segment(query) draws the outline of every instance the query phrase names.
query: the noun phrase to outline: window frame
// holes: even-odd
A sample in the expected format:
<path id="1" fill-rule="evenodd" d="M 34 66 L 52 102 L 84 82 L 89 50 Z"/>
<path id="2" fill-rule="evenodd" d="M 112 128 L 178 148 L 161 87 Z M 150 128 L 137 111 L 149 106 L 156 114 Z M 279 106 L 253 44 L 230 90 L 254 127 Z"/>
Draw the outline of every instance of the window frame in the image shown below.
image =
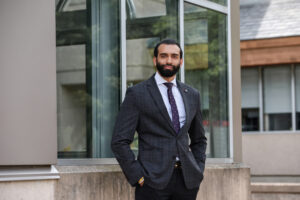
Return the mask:
<path id="1" fill-rule="evenodd" d="M 263 90 L 263 68 L 276 67 L 282 65 L 262 66 L 257 66 L 258 73 L 259 99 L 259 131 L 242 131 L 242 134 L 290 134 L 288 133 L 295 134 L 300 134 L 300 129 L 298 130 L 297 131 L 296 122 L 296 75 L 295 68 L 296 68 L 295 64 L 286 64 L 282 66 L 284 66 L 289 67 L 291 72 L 291 82 L 290 80 L 291 88 L 291 103 L 292 109 L 291 113 L 292 117 L 292 130 L 271 130 L 265 131 L 264 128 L 264 100 L 263 95 L 264 97 Z M 243 109 L 242 107 L 241 110 Z"/>
<path id="2" fill-rule="evenodd" d="M 226 6 L 206 0 L 178 0 L 179 6 L 179 36 L 180 40 L 179 42 L 184 53 L 184 2 L 190 3 L 195 5 L 224 14 L 227 18 L 227 63 L 228 93 L 228 108 L 229 130 L 229 158 L 208 158 L 208 163 L 233 163 L 234 150 L 233 147 L 233 119 L 232 80 L 232 62 L 231 29 L 231 0 L 228 0 L 227 6 Z M 126 62 L 126 2 L 121 0 L 121 63 L 121 73 L 122 71 L 121 80 L 121 103 L 125 97 L 127 87 Z M 183 64 L 180 70 L 180 81 L 184 83 L 185 82 L 184 77 L 184 56 L 183 58 Z"/>
<path id="3" fill-rule="evenodd" d="M 226 15 L 227 21 L 227 36 L 226 40 L 227 44 L 227 60 L 228 96 L 228 108 L 229 130 L 229 145 L 229 158 L 207 158 L 207 163 L 215 164 L 234 163 L 234 152 L 233 145 L 234 141 L 233 136 L 233 93 L 232 89 L 233 85 L 232 74 L 232 42 L 231 38 L 232 34 L 231 29 L 232 29 L 231 22 L 232 19 L 231 14 L 231 6 L 232 0 L 228 0 L 227 5 L 225 6 L 211 1 L 205 0 L 178 0 L 179 18 L 179 32 L 180 44 L 184 52 L 184 2 L 191 3 L 198 6 L 221 13 Z M 127 87 L 126 60 L 126 1 L 120 1 L 120 51 L 121 55 L 120 62 L 121 60 L 120 68 L 121 88 L 120 86 L 121 93 L 120 97 L 121 103 L 125 97 Z M 58 165 L 84 165 L 107 164 L 118 164 L 115 158 L 90 158 L 76 159 L 71 158 L 69 159 L 58 159 Z M 185 82 L 184 77 L 184 63 L 180 70 L 180 81 Z"/>

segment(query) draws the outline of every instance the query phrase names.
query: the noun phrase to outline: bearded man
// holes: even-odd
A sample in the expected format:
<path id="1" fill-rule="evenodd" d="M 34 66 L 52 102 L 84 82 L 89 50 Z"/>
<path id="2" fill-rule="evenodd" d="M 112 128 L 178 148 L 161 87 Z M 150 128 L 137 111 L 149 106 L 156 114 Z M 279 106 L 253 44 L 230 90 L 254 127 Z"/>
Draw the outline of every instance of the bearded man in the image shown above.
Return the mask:
<path id="1" fill-rule="evenodd" d="M 154 50 L 153 62 L 156 67 L 157 71 L 151 78 L 127 89 L 126 95 L 119 112 L 113 134 L 111 146 L 114 153 L 128 181 L 131 185 L 136 187 L 135 194 L 135 200 L 195 200 L 199 189 L 200 183 L 202 182 L 206 156 L 205 153 L 207 144 L 205 134 L 202 123 L 202 117 L 199 92 L 191 87 L 176 80 L 176 75 L 183 63 L 182 50 L 180 46 L 175 40 L 169 39 L 165 39 L 158 43 Z M 138 157 L 136 158 L 130 147 L 136 130 L 138 134 Z"/>

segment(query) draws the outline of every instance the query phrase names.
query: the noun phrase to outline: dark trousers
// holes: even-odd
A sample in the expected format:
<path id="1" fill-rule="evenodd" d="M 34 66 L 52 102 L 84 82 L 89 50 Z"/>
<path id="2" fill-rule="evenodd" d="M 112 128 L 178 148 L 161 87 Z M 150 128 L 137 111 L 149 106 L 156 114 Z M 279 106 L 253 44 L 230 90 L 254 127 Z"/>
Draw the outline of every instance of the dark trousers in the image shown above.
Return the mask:
<path id="1" fill-rule="evenodd" d="M 194 200 L 196 199 L 199 188 L 191 189 L 187 189 L 185 185 L 181 169 L 180 168 L 178 169 L 174 169 L 174 171 L 170 181 L 165 189 L 159 190 L 152 188 L 145 183 L 142 187 L 138 185 L 136 188 L 135 193 L 135 200 Z"/>

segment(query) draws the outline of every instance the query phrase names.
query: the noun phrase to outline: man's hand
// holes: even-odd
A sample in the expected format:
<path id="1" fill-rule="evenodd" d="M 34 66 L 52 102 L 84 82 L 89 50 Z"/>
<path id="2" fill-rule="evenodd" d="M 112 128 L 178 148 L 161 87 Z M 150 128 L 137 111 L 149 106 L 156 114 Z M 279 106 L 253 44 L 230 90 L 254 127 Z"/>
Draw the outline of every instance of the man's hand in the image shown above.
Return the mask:
<path id="1" fill-rule="evenodd" d="M 138 184 L 142 187 L 144 183 L 144 177 L 141 177 L 138 182 Z"/>

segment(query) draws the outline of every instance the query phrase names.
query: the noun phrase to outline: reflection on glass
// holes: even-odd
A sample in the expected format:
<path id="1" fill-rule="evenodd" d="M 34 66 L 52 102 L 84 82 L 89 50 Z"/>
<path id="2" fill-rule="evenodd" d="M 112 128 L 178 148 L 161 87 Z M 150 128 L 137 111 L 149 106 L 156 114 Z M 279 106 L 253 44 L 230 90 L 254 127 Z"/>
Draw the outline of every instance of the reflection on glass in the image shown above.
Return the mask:
<path id="1" fill-rule="evenodd" d="M 296 129 L 299 130 L 300 130 L 300 65 L 297 65 L 295 68 L 295 85 L 296 101 Z"/>
<path id="2" fill-rule="evenodd" d="M 127 0 L 127 11 L 131 17 L 132 18 L 143 18 L 148 17 L 161 16 L 166 15 L 166 7 L 165 0 Z"/>
<path id="3" fill-rule="evenodd" d="M 57 101 L 58 117 L 58 152 L 67 152 L 66 154 L 73 152 L 76 152 L 76 156 L 85 158 L 87 149 L 86 130 L 86 101 L 85 58 L 86 60 L 85 51 L 85 45 L 71 45 L 69 46 L 58 46 L 56 51 L 57 53 L 57 95 L 58 103 Z"/>
<path id="4" fill-rule="evenodd" d="M 228 0 L 210 0 L 208 1 L 212 1 L 212 2 L 220 4 L 226 6 L 228 2 L 226 1 Z"/>
<path id="5" fill-rule="evenodd" d="M 70 157 L 74 158 L 79 157 L 87 157 L 88 148 L 87 135 L 86 111 L 88 95 L 86 85 L 86 31 L 87 30 L 86 19 L 87 11 L 85 10 L 86 6 L 85 0 L 76 1 L 72 0 L 56 0 L 56 24 L 57 46 L 56 50 L 57 78 L 57 108 L 58 142 L 58 158 Z"/>
<path id="6" fill-rule="evenodd" d="M 127 40 L 127 48 L 126 46 L 127 52 L 126 58 L 127 64 L 127 82 L 128 86 L 131 86 L 137 83 L 147 79 L 155 72 L 155 67 L 154 69 L 152 58 L 153 54 L 152 52 L 154 48 L 155 43 L 152 43 L 160 40 L 158 39 L 160 38 L 142 38 L 140 39 L 133 39 Z"/>
<path id="7" fill-rule="evenodd" d="M 126 43 L 127 43 L 126 49 L 127 55 L 126 54 L 127 64 L 127 86 L 131 86 L 137 83 L 147 79 L 155 72 L 155 67 L 154 69 L 152 60 L 153 54 L 153 50 L 155 46 L 161 39 L 168 38 L 178 39 L 178 1 L 173 1 L 167 5 L 164 0 L 153 0 L 149 1 L 143 0 L 131 0 L 132 5 L 134 5 L 136 9 L 136 14 L 140 8 L 141 10 L 140 15 L 144 14 L 148 18 L 138 19 L 139 15 L 130 15 L 130 13 L 127 13 L 127 33 L 126 35 L 127 39 Z M 164 16 L 157 17 L 158 13 L 162 13 L 164 10 Z M 148 11 L 142 12 L 144 8 Z"/>
<path id="8" fill-rule="evenodd" d="M 271 130 L 292 130 L 292 123 L 291 116 L 292 118 L 291 95 L 291 70 L 289 66 L 283 66 L 281 67 L 265 67 L 263 70 L 263 82 L 264 90 L 263 88 L 264 102 L 264 130 L 268 131 Z"/>
<path id="9" fill-rule="evenodd" d="M 127 42 L 126 50 L 127 70 L 126 72 L 127 76 L 127 88 L 149 78 L 156 72 L 152 62 L 154 46 L 160 41 L 165 38 L 170 38 L 178 40 L 178 1 L 150 0 L 131 0 L 132 5 L 127 5 L 136 8 L 131 11 L 127 12 L 127 34 L 126 32 Z M 137 133 L 131 146 L 133 150 L 137 150 L 138 146 L 137 139 Z"/>
<path id="10" fill-rule="evenodd" d="M 59 12 L 76 11 L 77 10 L 86 10 L 86 0 L 55 0 L 56 4 L 56 10 Z"/>
<path id="11" fill-rule="evenodd" d="M 207 156 L 210 157 L 221 158 L 225 158 L 229 157 L 229 145 L 228 99 L 227 72 L 226 19 L 226 15 L 225 15 L 209 10 L 188 3 L 184 3 L 184 23 L 185 27 L 184 31 L 185 47 L 184 45 L 185 55 L 185 79 L 186 83 L 192 86 L 200 91 L 203 114 L 203 122 L 208 140 Z"/>
<path id="12" fill-rule="evenodd" d="M 58 158 L 70 158 L 85 157 L 92 158 L 113 157 L 110 146 L 111 136 L 114 122 L 119 109 L 120 99 L 120 83 L 119 79 L 120 75 L 119 18 L 119 0 L 95 0 L 91 1 L 81 0 L 56 0 L 56 26 L 57 80 L 58 150 Z"/>
<path id="13" fill-rule="evenodd" d="M 257 108 L 243 108 L 242 111 L 242 131 L 259 131 L 259 109 Z"/>
<path id="14" fill-rule="evenodd" d="M 259 78 L 258 69 L 256 68 L 252 68 L 248 69 L 242 69 L 241 71 L 242 95 L 242 131 L 258 131 L 259 129 Z"/>

